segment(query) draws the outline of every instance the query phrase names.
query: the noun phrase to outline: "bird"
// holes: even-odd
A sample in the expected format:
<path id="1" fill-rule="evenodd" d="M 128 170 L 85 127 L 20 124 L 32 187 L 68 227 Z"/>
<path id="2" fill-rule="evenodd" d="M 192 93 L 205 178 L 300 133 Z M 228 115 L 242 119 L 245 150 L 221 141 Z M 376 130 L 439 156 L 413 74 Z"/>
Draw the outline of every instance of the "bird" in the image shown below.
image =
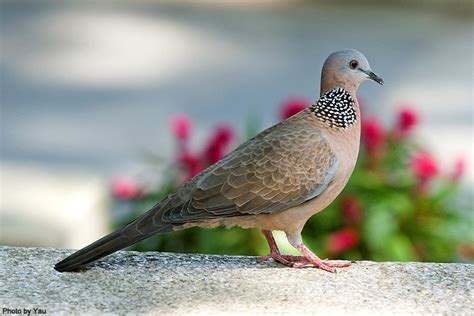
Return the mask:
<path id="1" fill-rule="evenodd" d="M 301 232 L 308 219 L 328 206 L 342 191 L 354 170 L 359 150 L 361 123 L 360 109 L 356 96 L 357 89 L 362 82 L 368 79 L 383 85 L 383 79 L 373 72 L 365 56 L 355 49 L 344 49 L 330 54 L 323 65 L 321 73 L 320 98 L 311 106 L 283 121 L 264 130 L 185 183 L 129 224 L 81 249 L 56 264 L 53 268 L 60 272 L 76 271 L 104 257 L 153 235 L 194 227 L 211 228 L 222 226 L 226 227 L 259 228 L 267 240 L 270 250 L 269 255 L 256 258 L 259 263 L 270 259 L 289 267 L 299 268 L 311 266 L 330 272 L 352 265 L 350 261 L 321 259 L 303 243 Z M 300 252 L 301 256 L 282 255 L 273 236 L 273 231 L 283 231 L 291 245 Z"/>

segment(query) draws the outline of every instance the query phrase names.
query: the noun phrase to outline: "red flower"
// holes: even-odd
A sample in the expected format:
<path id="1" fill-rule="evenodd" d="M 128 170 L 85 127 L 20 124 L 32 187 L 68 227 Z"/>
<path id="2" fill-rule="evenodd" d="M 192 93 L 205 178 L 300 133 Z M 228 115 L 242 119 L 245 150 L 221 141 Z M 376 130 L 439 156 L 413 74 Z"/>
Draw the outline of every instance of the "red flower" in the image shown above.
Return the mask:
<path id="1" fill-rule="evenodd" d="M 437 163 L 431 155 L 427 153 L 422 152 L 414 155 L 411 160 L 411 167 L 412 171 L 417 178 L 418 176 L 418 180 L 417 191 L 422 194 L 423 194 L 427 191 L 430 181 L 438 174 L 439 170 Z"/>
<path id="2" fill-rule="evenodd" d="M 220 146 L 216 144 L 212 144 L 207 148 L 206 155 L 206 160 L 208 164 L 209 165 L 210 165 L 217 162 L 218 161 L 225 155 L 224 150 Z"/>
<path id="3" fill-rule="evenodd" d="M 327 247 L 328 251 L 332 254 L 339 254 L 348 250 L 358 245 L 360 239 L 359 234 L 355 229 L 351 228 L 345 228 L 338 231 L 329 236 Z"/>
<path id="4" fill-rule="evenodd" d="M 179 163 L 183 169 L 185 169 L 186 173 L 186 177 L 185 180 L 187 180 L 193 177 L 202 171 L 202 165 L 200 160 L 198 156 L 191 153 L 187 151 L 183 151 L 180 155 L 179 159 Z"/>
<path id="5" fill-rule="evenodd" d="M 395 134 L 399 136 L 404 136 L 411 132 L 417 123 L 418 121 L 418 115 L 416 111 L 414 110 L 412 106 L 408 105 L 404 105 L 401 109 L 398 115 L 398 120 L 396 124 L 395 130 Z"/>
<path id="6" fill-rule="evenodd" d="M 232 139 L 234 135 L 234 133 L 231 127 L 226 125 L 219 125 L 221 126 L 217 126 L 214 132 L 213 139 L 213 141 L 220 144 L 224 146 L 228 145 Z"/>
<path id="7" fill-rule="evenodd" d="M 454 169 L 452 175 L 452 180 L 455 181 L 459 181 L 459 180 L 463 175 L 465 173 L 466 165 L 466 159 L 465 161 L 464 157 L 459 157 L 455 162 Z"/>
<path id="8" fill-rule="evenodd" d="M 170 122 L 171 128 L 174 134 L 177 138 L 178 140 L 183 141 L 187 140 L 189 138 L 191 131 L 192 126 L 191 119 L 187 116 L 184 114 L 176 114 L 171 117 Z"/>
<path id="9" fill-rule="evenodd" d="M 362 209 L 360 205 L 360 201 L 354 196 L 350 195 L 351 196 L 348 196 L 343 199 L 341 204 L 342 212 L 347 223 L 350 224 L 357 224 L 360 222 L 362 215 Z"/>
<path id="10" fill-rule="evenodd" d="M 309 106 L 310 106 L 311 102 L 310 103 L 307 99 L 300 97 L 290 97 L 292 98 L 287 99 L 283 104 L 280 111 L 280 120 L 284 120 L 303 110 Z"/>
<path id="11" fill-rule="evenodd" d="M 216 128 L 207 145 L 205 153 L 205 158 L 208 164 L 212 164 L 220 160 L 227 152 L 232 139 L 234 136 L 234 132 L 229 126 L 221 125 Z"/>
<path id="12" fill-rule="evenodd" d="M 439 170 L 438 166 L 436 162 L 432 156 L 428 153 L 424 152 L 421 152 L 414 155 L 411 160 L 411 168 L 414 174 L 423 182 L 430 180 L 438 174 Z"/>
<path id="13" fill-rule="evenodd" d="M 141 195 L 143 191 L 141 187 L 133 180 L 129 178 L 124 176 L 120 176 L 112 180 L 111 185 L 111 189 L 113 194 L 117 197 L 121 199 L 127 200 L 136 198 Z"/>
<path id="14" fill-rule="evenodd" d="M 383 127 L 377 118 L 373 117 L 370 117 L 363 120 L 361 130 L 362 136 L 362 140 L 366 148 L 369 153 L 374 154 L 380 152 L 384 144 L 385 138 L 385 132 Z"/>

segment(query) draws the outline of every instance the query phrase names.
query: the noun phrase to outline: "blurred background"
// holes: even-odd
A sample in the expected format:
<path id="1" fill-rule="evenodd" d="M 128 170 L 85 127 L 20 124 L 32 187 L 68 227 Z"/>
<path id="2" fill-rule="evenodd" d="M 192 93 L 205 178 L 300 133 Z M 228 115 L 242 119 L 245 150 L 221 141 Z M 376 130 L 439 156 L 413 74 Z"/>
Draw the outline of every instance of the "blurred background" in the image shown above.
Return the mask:
<path id="1" fill-rule="evenodd" d="M 306 243 L 322 256 L 380 260 L 468 261 L 474 258 L 473 193 L 474 176 L 473 159 L 473 7 L 471 1 L 285 1 L 85 1 L 1 1 L 0 35 L 1 123 L 0 245 L 80 248 L 137 216 L 174 188 L 255 133 L 297 112 L 318 98 L 321 65 L 331 52 L 344 48 L 355 48 L 366 54 L 374 71 L 387 82 L 383 87 L 367 82 L 358 91 L 363 110 L 363 146 L 357 169 L 347 189 L 329 209 L 312 219 L 303 232 Z M 269 251 L 259 231 L 235 229 L 229 230 L 190 230 L 173 233 L 138 244 L 134 249 L 257 255 Z M 281 233 L 276 236 L 285 251 L 292 252 Z"/>

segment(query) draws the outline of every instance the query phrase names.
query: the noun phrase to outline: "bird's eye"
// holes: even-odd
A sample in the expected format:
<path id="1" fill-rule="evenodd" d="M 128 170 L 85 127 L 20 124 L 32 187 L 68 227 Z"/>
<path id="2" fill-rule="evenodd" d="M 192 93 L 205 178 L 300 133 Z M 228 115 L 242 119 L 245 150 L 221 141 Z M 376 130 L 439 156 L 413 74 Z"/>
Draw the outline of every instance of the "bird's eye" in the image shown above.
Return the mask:
<path id="1" fill-rule="evenodd" d="M 352 69 L 356 69 L 358 66 L 358 62 L 355 60 L 351 60 L 349 64 Z"/>

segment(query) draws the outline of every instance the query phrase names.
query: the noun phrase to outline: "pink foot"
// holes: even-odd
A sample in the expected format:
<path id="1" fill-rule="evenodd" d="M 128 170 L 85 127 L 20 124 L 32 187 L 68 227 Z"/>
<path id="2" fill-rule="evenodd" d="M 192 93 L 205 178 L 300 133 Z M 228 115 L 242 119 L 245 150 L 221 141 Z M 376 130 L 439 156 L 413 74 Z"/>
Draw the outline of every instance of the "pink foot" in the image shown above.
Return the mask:
<path id="1" fill-rule="evenodd" d="M 280 254 L 281 253 L 272 252 L 271 254 L 264 256 L 259 257 L 255 260 L 259 263 L 263 262 L 267 260 L 272 259 L 275 261 L 287 266 L 292 266 L 292 263 L 285 258 L 286 257 Z"/>
<path id="2" fill-rule="evenodd" d="M 299 250 L 305 255 L 307 261 L 300 262 L 293 265 L 296 268 L 300 268 L 308 266 L 313 265 L 323 270 L 330 272 L 335 272 L 335 268 L 347 267 L 351 265 L 351 261 L 339 261 L 323 260 L 318 257 L 308 249 L 305 245 L 301 244 L 296 248 Z"/>
<path id="3" fill-rule="evenodd" d="M 288 256 L 281 255 L 281 254 L 277 246 L 271 231 L 265 230 L 261 230 L 264 235 L 269 245 L 270 249 L 270 254 L 266 256 L 258 257 L 256 261 L 260 263 L 269 259 L 272 259 L 278 262 L 287 266 L 291 266 L 291 263 L 289 259 L 284 257 L 290 257 Z"/>
<path id="4" fill-rule="evenodd" d="M 351 263 L 350 261 L 340 260 L 329 260 L 325 259 L 327 260 L 322 260 L 325 265 L 336 268 L 340 268 L 347 267 L 351 265 Z"/>
<path id="5" fill-rule="evenodd" d="M 330 272 L 334 272 L 334 269 L 330 269 L 333 268 L 340 268 L 347 267 L 351 265 L 351 261 L 345 261 L 339 260 L 341 261 L 322 260 L 315 262 L 309 261 L 309 260 L 305 258 L 305 260 L 301 260 L 300 262 L 295 262 L 293 266 L 293 267 L 297 268 L 301 268 L 311 266 L 315 266 L 322 269 Z M 329 269 L 326 268 L 331 268 Z"/>
<path id="6" fill-rule="evenodd" d="M 302 256 L 286 255 L 282 255 L 282 257 L 291 262 L 296 262 L 305 261 L 306 259 L 306 257 Z"/>
<path id="7" fill-rule="evenodd" d="M 327 259 L 323 260 L 318 257 L 313 253 L 303 244 L 300 245 L 296 248 L 305 256 L 282 255 L 278 248 L 271 232 L 272 231 L 262 230 L 263 233 L 266 238 L 270 248 L 270 254 L 266 256 L 258 257 L 257 262 L 262 262 L 271 259 L 282 264 L 286 266 L 297 268 L 301 268 L 309 266 L 314 266 L 326 271 L 331 272 L 335 272 L 335 268 L 347 267 L 351 265 L 351 261 L 332 261 Z"/>
<path id="8" fill-rule="evenodd" d="M 276 251 L 275 253 L 264 256 L 258 257 L 257 260 L 258 263 L 271 259 L 278 260 L 274 257 L 277 257 L 279 261 L 280 260 L 283 258 L 285 260 L 289 262 L 294 262 L 307 261 L 306 257 L 302 256 L 286 255 L 279 253 L 279 251 Z"/>

